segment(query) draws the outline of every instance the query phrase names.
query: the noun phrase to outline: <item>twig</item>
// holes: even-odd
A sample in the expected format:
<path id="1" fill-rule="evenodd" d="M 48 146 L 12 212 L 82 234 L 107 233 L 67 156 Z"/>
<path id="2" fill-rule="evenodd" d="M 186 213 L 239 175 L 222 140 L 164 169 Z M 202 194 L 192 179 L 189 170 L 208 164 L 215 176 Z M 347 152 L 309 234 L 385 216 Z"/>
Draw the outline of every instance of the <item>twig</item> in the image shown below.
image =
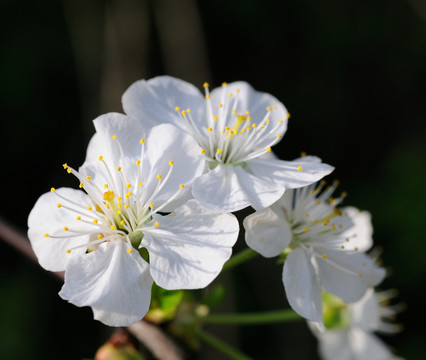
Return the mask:
<path id="1" fill-rule="evenodd" d="M 136 338 L 157 358 L 161 360 L 179 360 L 183 359 L 182 351 L 173 343 L 171 339 L 155 325 L 149 323 L 146 321 L 142 320 L 127 328 L 130 333 Z M 37 258 L 32 249 L 29 241 L 27 237 L 0 218 L 0 238 L 17 250 L 25 255 L 29 259 L 35 263 L 38 263 Z M 64 272 L 56 272 L 55 275 L 63 280 L 64 276 Z"/>

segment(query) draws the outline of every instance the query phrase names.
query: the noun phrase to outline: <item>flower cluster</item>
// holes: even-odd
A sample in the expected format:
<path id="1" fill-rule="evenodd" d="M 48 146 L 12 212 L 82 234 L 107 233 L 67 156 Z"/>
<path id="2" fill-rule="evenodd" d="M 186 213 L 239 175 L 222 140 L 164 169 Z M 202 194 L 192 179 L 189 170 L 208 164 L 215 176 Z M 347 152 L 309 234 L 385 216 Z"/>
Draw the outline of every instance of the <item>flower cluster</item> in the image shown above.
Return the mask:
<path id="1" fill-rule="evenodd" d="M 94 119 L 95 133 L 89 144 L 85 162 L 78 170 L 65 163 L 62 168 L 77 179 L 79 189 L 55 188 L 40 197 L 28 218 L 28 235 L 41 266 L 50 271 L 65 271 L 65 282 L 59 295 L 77 306 L 91 306 L 95 318 L 110 326 L 127 326 L 143 318 L 150 308 L 152 283 L 168 290 L 205 288 L 215 279 L 230 256 L 239 232 L 238 221 L 232 213 L 250 206 L 256 211 L 244 219 L 245 238 L 248 246 L 265 257 L 279 257 L 284 263 L 282 278 L 289 305 L 299 314 L 324 330 L 324 293 L 329 293 L 347 303 L 361 301 L 384 279 L 385 273 L 366 253 L 372 246 L 372 228 L 369 214 L 350 207 L 338 207 L 346 194 L 333 197 L 337 182 L 327 187 L 322 179 L 334 169 L 316 157 L 306 155 L 291 161 L 284 161 L 273 155 L 272 148 L 285 134 L 290 115 L 284 105 L 270 94 L 258 92 L 245 82 L 235 82 L 210 91 L 207 82 L 203 86 L 204 94 L 191 84 L 168 76 L 135 82 L 124 94 L 122 101 L 125 114 L 109 113 Z"/>

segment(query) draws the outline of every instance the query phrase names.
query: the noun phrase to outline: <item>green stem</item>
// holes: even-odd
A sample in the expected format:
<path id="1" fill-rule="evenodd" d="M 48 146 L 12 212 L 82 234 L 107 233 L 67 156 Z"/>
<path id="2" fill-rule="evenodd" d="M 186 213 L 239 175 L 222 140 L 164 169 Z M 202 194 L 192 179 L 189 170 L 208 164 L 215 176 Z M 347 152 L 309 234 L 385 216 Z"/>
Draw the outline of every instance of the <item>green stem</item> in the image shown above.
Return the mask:
<path id="1" fill-rule="evenodd" d="M 212 335 L 204 331 L 199 330 L 197 333 L 198 336 L 202 341 L 226 355 L 231 359 L 238 360 L 254 360 L 233 347 Z"/>
<path id="2" fill-rule="evenodd" d="M 303 318 L 291 309 L 281 310 L 271 311 L 259 313 L 246 313 L 224 314 L 213 314 L 205 316 L 202 320 L 207 324 L 238 324 L 242 325 L 253 324 L 263 324 L 283 322 L 288 322 L 298 320 L 303 320 Z"/>
<path id="3" fill-rule="evenodd" d="M 250 248 L 244 249 L 246 250 L 241 251 L 235 255 L 232 256 L 224 265 L 222 271 L 225 271 L 230 269 L 236 266 L 249 260 L 254 257 L 258 256 L 259 254 Z"/>

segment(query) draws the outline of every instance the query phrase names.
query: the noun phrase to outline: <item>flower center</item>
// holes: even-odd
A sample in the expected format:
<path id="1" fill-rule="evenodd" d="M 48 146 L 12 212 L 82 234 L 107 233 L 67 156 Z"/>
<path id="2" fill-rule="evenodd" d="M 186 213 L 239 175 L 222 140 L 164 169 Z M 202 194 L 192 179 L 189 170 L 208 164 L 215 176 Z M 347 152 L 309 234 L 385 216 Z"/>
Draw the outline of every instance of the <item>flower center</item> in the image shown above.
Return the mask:
<path id="1" fill-rule="evenodd" d="M 178 105 L 175 109 L 195 139 L 202 148 L 201 152 L 205 155 L 211 170 L 219 164 L 239 165 L 244 166 L 246 162 L 265 154 L 271 151 L 271 147 L 280 141 L 285 122 L 281 119 L 274 123 L 270 118 L 271 113 L 278 108 L 274 105 L 266 107 L 264 116 L 253 121 L 248 110 L 244 111 L 239 104 L 240 92 L 238 88 L 233 92 L 227 92 L 227 84 L 223 83 L 221 97 L 213 103 L 209 91 L 207 82 L 203 86 L 205 90 L 205 112 L 202 119 L 193 119 L 190 109 L 182 110 Z M 200 127 L 199 123 L 205 125 Z"/>
<path id="2" fill-rule="evenodd" d="M 78 178 L 80 182 L 79 187 L 86 192 L 90 201 L 90 205 L 84 206 L 62 195 L 53 188 L 51 189 L 62 201 L 57 204 L 58 209 L 76 214 L 76 220 L 90 226 L 88 230 L 82 231 L 67 226 L 63 227 L 64 234 L 52 236 L 45 234 L 46 237 L 57 238 L 66 238 L 90 235 L 90 242 L 76 247 L 87 247 L 88 251 L 95 250 L 99 244 L 106 241 L 119 240 L 125 241 L 128 245 L 128 252 L 132 252 L 132 248 L 138 249 L 142 241 L 144 235 L 143 231 L 153 227 L 159 227 L 158 221 L 153 223 L 153 214 L 159 212 L 178 196 L 184 185 L 180 185 L 176 192 L 164 202 L 158 206 L 153 202 L 166 183 L 172 173 L 174 164 L 172 160 L 168 162 L 169 168 L 166 174 L 157 174 L 156 179 L 157 183 L 148 189 L 141 180 L 145 139 L 141 139 L 141 157 L 134 163 L 138 170 L 132 169 L 126 169 L 119 165 L 113 169 L 108 165 L 103 156 L 98 156 L 101 164 L 100 178 L 107 179 L 107 183 L 101 185 L 89 176 L 85 177 L 79 172 L 63 163 L 64 169 Z M 120 144 L 114 134 L 113 139 L 117 141 L 121 154 L 120 162 L 124 162 Z M 131 176 L 134 182 L 129 181 Z M 66 251 L 71 252 L 72 248 Z"/>
<path id="3" fill-rule="evenodd" d="M 323 313 L 324 325 L 326 329 L 330 330 L 343 329 L 349 327 L 350 323 L 350 316 L 347 305 L 344 301 L 337 297 L 331 294 L 325 292 L 322 294 L 323 306 Z"/>

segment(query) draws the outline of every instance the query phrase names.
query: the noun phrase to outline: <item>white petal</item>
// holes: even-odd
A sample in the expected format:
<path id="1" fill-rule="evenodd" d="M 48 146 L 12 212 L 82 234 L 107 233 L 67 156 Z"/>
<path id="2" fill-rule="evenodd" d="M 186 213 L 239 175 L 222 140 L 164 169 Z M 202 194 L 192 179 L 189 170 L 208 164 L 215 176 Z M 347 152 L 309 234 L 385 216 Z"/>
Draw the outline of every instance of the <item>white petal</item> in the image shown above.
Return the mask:
<path id="1" fill-rule="evenodd" d="M 143 171 L 142 180 L 146 187 L 148 194 L 152 193 L 158 182 L 157 175 L 161 175 L 164 180 L 170 169 L 169 161 L 173 161 L 173 166 L 171 174 L 169 178 L 160 192 L 154 199 L 154 203 L 158 205 L 169 199 L 177 191 L 182 183 L 190 191 L 194 179 L 203 173 L 205 166 L 205 160 L 200 151 L 201 149 L 192 137 L 182 132 L 176 127 L 169 124 L 162 124 L 152 128 L 147 136 L 145 154 L 142 165 Z M 173 211 L 178 205 L 175 203 L 164 209 L 164 211 Z M 181 194 L 185 194 L 185 189 Z"/>
<path id="2" fill-rule="evenodd" d="M 203 207 L 215 211 L 233 212 L 247 207 L 250 203 L 246 193 L 242 189 L 235 171 L 235 167 L 231 165 L 218 165 L 216 168 L 197 178 L 194 182 L 192 191 L 195 199 Z"/>
<path id="3" fill-rule="evenodd" d="M 240 166 L 225 165 L 219 164 L 215 169 L 201 176 L 194 181 L 193 192 L 194 197 L 201 206 L 214 211 L 221 211 L 232 212 L 240 210 L 248 206 L 251 206 L 256 209 L 261 209 L 270 205 L 279 199 L 285 191 L 284 187 L 268 180 L 266 181 L 253 175 L 248 173 Z"/>
<path id="4" fill-rule="evenodd" d="M 103 243 L 93 252 L 79 256 L 74 256 L 67 264 L 65 271 L 65 283 L 59 294 L 64 299 L 77 306 L 91 306 L 94 314 L 94 318 L 110 326 L 128 326 L 142 319 L 148 310 L 150 303 L 152 280 L 149 271 L 149 266 L 135 250 L 131 253 L 127 253 L 127 245 L 121 240 Z"/>
<path id="5" fill-rule="evenodd" d="M 141 245 L 148 249 L 150 257 L 150 270 L 153 278 L 157 284 L 166 289 L 191 289 L 202 288 L 208 285 L 220 272 L 224 263 L 228 260 L 232 252 L 232 247 L 237 240 L 239 227 L 237 219 L 232 214 L 220 213 L 213 213 L 201 207 L 192 199 L 169 216 L 155 215 L 153 221 L 158 221 L 159 227 L 144 232 L 145 236 Z"/>
<path id="6" fill-rule="evenodd" d="M 147 81 L 143 80 L 135 82 L 127 89 L 122 98 L 123 108 L 126 114 L 136 119 L 150 127 L 160 123 L 170 123 L 175 125 L 186 131 L 186 126 L 175 110 L 177 106 L 184 110 L 190 108 L 194 119 L 204 119 L 201 115 L 204 110 L 204 99 L 200 91 L 193 85 L 182 80 L 168 76 L 159 76 Z"/>
<path id="7" fill-rule="evenodd" d="M 342 208 L 342 212 L 348 215 L 354 225 L 346 232 L 342 236 L 351 240 L 346 244 L 345 248 L 352 250 L 356 247 L 359 251 L 366 252 L 371 248 L 373 244 L 373 237 L 372 239 L 373 230 L 370 213 L 366 211 L 361 211 L 354 207 L 346 207 Z"/>
<path id="8" fill-rule="evenodd" d="M 318 252 L 318 261 L 317 261 L 321 284 L 326 291 L 335 295 L 347 302 L 353 302 L 359 300 L 370 286 L 376 286 L 382 281 L 385 275 L 384 269 L 376 266 L 373 261 L 366 255 L 362 253 L 350 253 L 343 251 L 328 249 L 315 248 L 315 251 Z M 321 258 L 325 253 L 326 259 Z"/>
<path id="9" fill-rule="evenodd" d="M 283 281 L 288 301 L 291 307 L 300 315 L 309 320 L 322 323 L 322 310 L 321 289 L 317 279 L 316 272 L 311 260 L 311 254 L 300 248 L 296 248 L 290 252 L 284 264 Z"/>
<path id="10" fill-rule="evenodd" d="M 94 230 L 92 226 L 76 220 L 76 214 L 62 207 L 58 209 L 57 204 L 62 202 L 65 206 L 64 200 L 58 197 L 55 192 L 83 206 L 89 205 L 89 198 L 83 191 L 66 188 L 61 188 L 53 192 L 43 194 L 38 200 L 30 213 L 28 220 L 28 235 L 33 249 L 38 259 L 41 266 L 47 270 L 54 271 L 64 271 L 66 262 L 71 256 L 66 250 L 79 245 L 84 244 L 89 242 L 90 236 L 86 235 L 76 237 L 58 238 L 45 237 L 45 233 L 51 236 L 64 236 L 73 234 L 69 231 L 64 231 L 65 226 L 71 230 L 85 232 Z M 73 250 L 73 255 L 80 253 L 85 252 L 84 248 Z M 83 219 L 86 212 L 83 208 L 81 212 Z"/>
<path id="11" fill-rule="evenodd" d="M 291 228 L 289 224 L 282 215 L 280 216 L 269 207 L 258 211 L 246 217 L 243 222 L 245 230 L 245 238 L 247 245 L 265 257 L 273 257 L 279 255 L 290 243 L 292 236 Z"/>
<path id="12" fill-rule="evenodd" d="M 257 158 L 247 162 L 246 171 L 251 173 L 266 182 L 279 184 L 290 189 L 303 187 L 311 184 L 319 180 L 332 172 L 334 168 L 327 164 L 311 161 L 298 160 L 290 161 L 279 160 L 273 159 Z"/>
<path id="13" fill-rule="evenodd" d="M 380 325 L 380 311 L 379 304 L 374 292 L 374 288 L 369 288 L 361 299 L 355 303 L 351 304 L 350 308 L 351 318 L 352 323 L 357 326 L 366 331 L 375 331 L 379 329 Z"/>

